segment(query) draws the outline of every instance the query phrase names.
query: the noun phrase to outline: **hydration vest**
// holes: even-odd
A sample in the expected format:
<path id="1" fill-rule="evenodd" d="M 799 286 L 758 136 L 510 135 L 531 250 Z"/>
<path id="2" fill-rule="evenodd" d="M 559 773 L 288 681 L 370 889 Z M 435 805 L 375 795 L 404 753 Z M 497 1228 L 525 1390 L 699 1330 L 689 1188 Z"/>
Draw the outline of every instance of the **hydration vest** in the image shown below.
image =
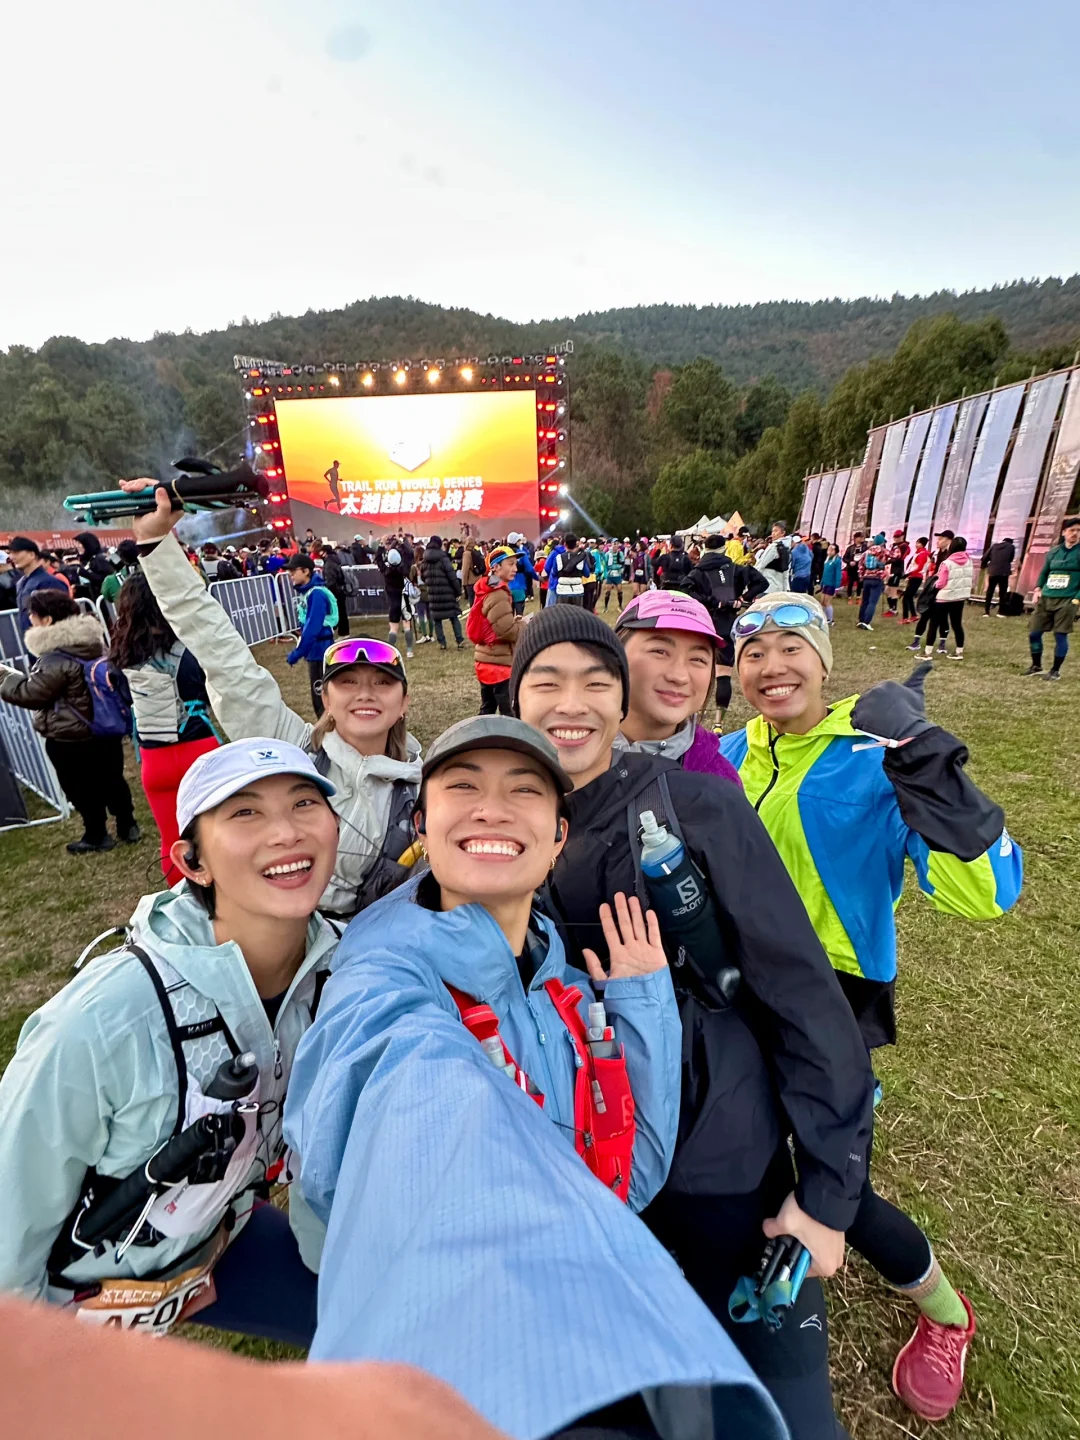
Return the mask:
<path id="1" fill-rule="evenodd" d="M 129 1233 L 109 1241 L 122 1247 L 158 1245 L 163 1239 L 197 1233 L 218 1218 L 224 1221 L 234 1201 L 251 1189 L 269 1195 L 269 1186 L 283 1181 L 285 1146 L 281 1131 L 281 1107 L 274 1108 L 267 1131 L 262 1130 L 258 1078 L 241 1106 L 245 1128 L 221 1179 L 208 1183 L 183 1182 L 164 1188 L 147 1206 Z M 174 1139 L 205 1116 L 232 1114 L 237 1101 L 213 1099 L 204 1092 L 225 1060 L 236 1059 L 242 1052 L 214 1001 L 191 984 L 165 960 L 128 941 L 126 948 L 140 963 L 151 982 L 163 1016 L 177 1072 L 177 1110 L 169 1139 Z M 80 1221 L 119 1187 L 125 1177 L 102 1176 L 93 1167 L 86 1172 L 78 1201 L 62 1227 L 48 1259 L 49 1280 L 54 1286 L 70 1288 L 61 1272 L 91 1249 L 104 1251 L 104 1243 L 90 1248 L 79 1236 Z M 311 1014 L 313 1019 L 328 975 L 329 969 L 316 972 Z M 256 1180 L 248 1178 L 255 1160 L 262 1161 L 262 1173 Z"/>
<path id="2" fill-rule="evenodd" d="M 578 1006 L 583 998 L 580 989 L 550 978 L 543 986 L 571 1037 L 575 1054 L 574 1127 L 575 1149 L 593 1174 L 624 1202 L 628 1199 L 636 1125 L 635 1109 L 622 1046 L 615 1056 L 605 1058 L 594 1055 Z M 542 1108 L 545 1097 L 514 1060 L 499 1033 L 499 1021 L 491 1007 L 448 985 L 449 991 L 469 1032 L 481 1043 L 494 1037 L 501 1045 L 508 1072 L 514 1082 Z"/>

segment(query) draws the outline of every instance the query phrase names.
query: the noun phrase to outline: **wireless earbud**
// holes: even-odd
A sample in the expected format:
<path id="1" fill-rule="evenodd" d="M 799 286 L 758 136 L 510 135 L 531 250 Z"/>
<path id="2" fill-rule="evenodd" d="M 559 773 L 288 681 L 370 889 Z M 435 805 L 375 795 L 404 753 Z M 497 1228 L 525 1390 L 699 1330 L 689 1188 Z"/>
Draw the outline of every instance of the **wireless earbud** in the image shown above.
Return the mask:
<path id="1" fill-rule="evenodd" d="M 194 869 L 199 868 L 199 859 L 194 849 L 189 849 L 184 856 L 184 862 L 189 868 Z"/>
<path id="2" fill-rule="evenodd" d="M 422 836 L 426 834 L 426 825 L 422 814 L 420 814 L 417 819 L 416 826 L 417 834 Z"/>
<path id="3" fill-rule="evenodd" d="M 562 841 L 564 834 L 564 824 L 560 821 L 557 825 L 555 836 L 555 842 L 558 843 Z"/>

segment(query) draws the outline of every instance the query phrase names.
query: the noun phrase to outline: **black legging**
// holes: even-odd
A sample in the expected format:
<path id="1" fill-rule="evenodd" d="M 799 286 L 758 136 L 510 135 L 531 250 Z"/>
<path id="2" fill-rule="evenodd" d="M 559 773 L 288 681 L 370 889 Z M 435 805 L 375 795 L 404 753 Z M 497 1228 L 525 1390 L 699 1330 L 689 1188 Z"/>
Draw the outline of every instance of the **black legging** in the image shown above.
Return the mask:
<path id="1" fill-rule="evenodd" d="M 760 1261 L 765 1242 L 761 1227 L 764 1218 L 775 1215 L 795 1184 L 790 1157 L 786 1147 L 777 1154 L 758 1190 L 742 1195 L 686 1195 L 663 1191 L 644 1214 L 645 1221 L 677 1260 L 689 1282 L 716 1317 L 774 1399 L 788 1425 L 793 1440 L 838 1440 L 846 1434 L 835 1417 L 828 1366 L 828 1331 L 825 1297 L 819 1280 L 806 1280 L 780 1331 L 769 1331 L 763 1323 L 737 1324 L 728 1315 L 728 1300 L 741 1274 L 753 1274 Z"/>
<path id="2" fill-rule="evenodd" d="M 121 838 L 135 825 L 132 797 L 124 775 L 124 753 L 122 737 L 89 737 L 79 740 L 46 739 L 46 750 L 63 791 L 81 817 L 84 828 L 83 839 L 94 846 L 104 841 L 107 833 L 107 811 L 114 816 L 118 834 Z"/>
<path id="3" fill-rule="evenodd" d="M 985 612 L 989 615 L 995 594 L 998 594 L 999 611 L 1008 594 L 1009 576 L 991 575 L 988 580 L 985 598 Z"/>
<path id="4" fill-rule="evenodd" d="M 935 602 L 930 613 L 930 624 L 926 644 L 932 648 L 939 635 L 943 638 L 948 634 L 951 625 L 957 650 L 963 649 L 965 636 L 963 624 L 964 600 L 944 603 Z"/>
<path id="5" fill-rule="evenodd" d="M 902 618 L 906 620 L 914 619 L 917 613 L 916 604 L 916 598 L 922 582 L 920 575 L 910 575 L 902 597 Z"/>
<path id="6" fill-rule="evenodd" d="M 865 1258 L 889 1284 L 902 1287 L 915 1286 L 926 1276 L 932 1261 L 932 1251 L 926 1236 L 910 1217 L 874 1190 L 869 1172 L 873 1146 L 872 1134 L 868 1152 L 868 1171 L 855 1218 L 846 1231 L 847 1244 Z"/>

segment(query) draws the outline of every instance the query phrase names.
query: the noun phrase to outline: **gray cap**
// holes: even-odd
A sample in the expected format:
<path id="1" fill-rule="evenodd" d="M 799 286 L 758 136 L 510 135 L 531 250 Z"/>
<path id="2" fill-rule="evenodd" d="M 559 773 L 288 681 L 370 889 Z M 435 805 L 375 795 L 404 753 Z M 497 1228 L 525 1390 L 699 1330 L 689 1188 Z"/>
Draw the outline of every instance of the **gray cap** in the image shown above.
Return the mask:
<path id="1" fill-rule="evenodd" d="M 422 775 L 425 780 L 438 768 L 452 757 L 463 752 L 481 749 L 513 750 L 533 757 L 548 770 L 563 795 L 573 791 L 573 782 L 561 766 L 556 747 L 535 728 L 516 718 L 494 715 L 470 717 L 451 725 L 430 745 L 422 767 Z"/>

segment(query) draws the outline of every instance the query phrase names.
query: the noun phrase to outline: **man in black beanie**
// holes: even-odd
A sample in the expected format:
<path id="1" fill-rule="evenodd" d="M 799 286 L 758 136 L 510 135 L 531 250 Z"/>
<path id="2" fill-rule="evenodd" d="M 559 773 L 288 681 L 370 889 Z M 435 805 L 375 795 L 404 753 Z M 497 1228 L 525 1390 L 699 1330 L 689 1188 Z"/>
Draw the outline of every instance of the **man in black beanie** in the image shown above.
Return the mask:
<path id="1" fill-rule="evenodd" d="M 685 772 L 677 760 L 613 750 L 613 740 L 629 705 L 629 678 L 625 650 L 598 616 L 578 607 L 555 605 L 529 620 L 515 651 L 509 684 L 513 711 L 553 742 L 575 788 L 567 798 L 569 838 L 550 875 L 545 902 L 562 929 L 572 963 L 581 964 L 583 946 L 607 955 L 599 913 L 620 891 L 649 903 L 641 868 L 640 814 L 647 809 L 680 838 L 712 895 L 717 924 L 714 955 L 741 972 L 740 987 L 731 1005 L 675 953 L 670 956 L 684 1029 L 684 1082 L 678 1146 L 668 1183 L 644 1215 L 774 1397 L 794 1433 L 807 1437 L 838 1436 L 830 1390 L 825 1302 L 819 1280 L 842 1264 L 845 1230 L 855 1216 L 867 1171 L 872 1109 L 872 1076 L 858 1027 L 796 890 L 760 820 L 739 788 L 714 776 Z M 731 1322 L 726 1304 L 738 1278 L 757 1269 L 766 1235 L 793 1234 L 809 1249 L 815 1263 L 782 1332 Z"/>

